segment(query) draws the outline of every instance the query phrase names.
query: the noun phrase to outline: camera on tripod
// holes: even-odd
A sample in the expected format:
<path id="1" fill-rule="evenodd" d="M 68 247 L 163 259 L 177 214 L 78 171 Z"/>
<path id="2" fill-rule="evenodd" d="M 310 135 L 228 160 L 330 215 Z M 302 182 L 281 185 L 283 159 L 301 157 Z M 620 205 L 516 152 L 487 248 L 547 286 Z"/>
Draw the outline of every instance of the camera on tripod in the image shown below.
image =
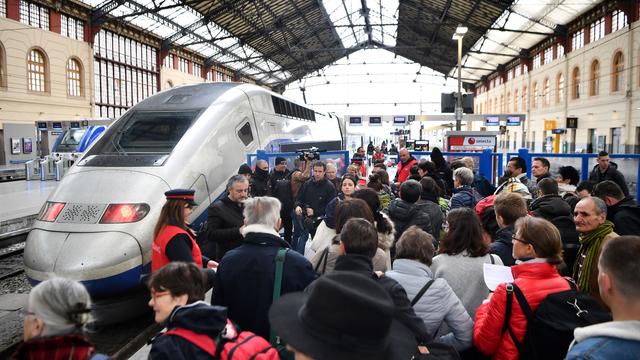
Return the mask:
<path id="1" fill-rule="evenodd" d="M 316 160 L 320 160 L 320 152 L 322 152 L 325 150 L 321 150 L 315 147 L 312 147 L 308 149 L 301 149 L 296 152 L 299 154 L 299 159 L 303 161 L 305 160 L 312 161 Z"/>

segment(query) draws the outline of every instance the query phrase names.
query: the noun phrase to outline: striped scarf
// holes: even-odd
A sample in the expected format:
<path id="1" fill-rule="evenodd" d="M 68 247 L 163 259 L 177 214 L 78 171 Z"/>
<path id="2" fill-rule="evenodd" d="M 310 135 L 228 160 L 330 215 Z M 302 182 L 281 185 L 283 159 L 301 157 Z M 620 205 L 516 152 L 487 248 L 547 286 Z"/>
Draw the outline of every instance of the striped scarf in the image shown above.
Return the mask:
<path id="1" fill-rule="evenodd" d="M 577 280 L 576 278 L 578 287 L 581 291 L 588 293 L 592 291 L 591 287 L 592 281 L 591 282 L 592 271 L 597 265 L 598 260 L 596 256 L 599 252 L 604 237 L 613 231 L 614 224 L 610 221 L 606 220 L 604 223 L 594 230 L 588 233 L 580 235 L 579 239 L 580 245 L 579 256 L 585 253 L 585 258 L 582 263 L 582 267 L 579 278 Z M 574 265 L 574 274 L 578 274 L 579 264 L 578 260 Z"/>

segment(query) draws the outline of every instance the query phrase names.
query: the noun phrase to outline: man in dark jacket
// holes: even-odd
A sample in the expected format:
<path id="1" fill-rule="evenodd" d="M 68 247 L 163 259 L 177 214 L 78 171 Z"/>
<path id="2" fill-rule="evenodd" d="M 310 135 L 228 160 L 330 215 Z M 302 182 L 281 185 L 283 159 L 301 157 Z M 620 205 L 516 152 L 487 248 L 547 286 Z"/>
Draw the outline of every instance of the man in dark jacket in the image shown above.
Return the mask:
<path id="1" fill-rule="evenodd" d="M 416 180 L 407 180 L 400 186 L 400 198 L 394 199 L 389 206 L 387 213 L 394 224 L 396 232 L 395 239 L 397 241 L 404 231 L 414 224 L 426 232 L 431 234 L 433 230 L 429 216 L 422 208 L 415 204 L 420 198 L 422 187 Z M 395 249 L 395 243 L 392 249 L 393 253 Z"/>
<path id="2" fill-rule="evenodd" d="M 250 181 L 250 192 L 252 197 L 265 196 L 270 196 L 272 192 L 271 191 L 271 185 L 270 178 L 269 169 L 267 161 L 263 160 L 257 160 L 255 169 Z"/>
<path id="3" fill-rule="evenodd" d="M 558 182 L 552 178 L 546 178 L 539 181 L 537 184 L 538 197 L 530 203 L 529 209 L 534 216 L 544 218 L 550 221 L 559 216 L 571 216 L 571 208 L 568 203 L 561 198 L 559 194 Z"/>
<path id="4" fill-rule="evenodd" d="M 527 209 L 526 202 L 522 196 L 517 193 L 508 192 L 502 192 L 495 197 L 493 204 L 497 222 L 500 228 L 496 233 L 496 238 L 490 247 L 490 252 L 499 256 L 505 266 L 511 266 L 516 264 L 512 254 L 513 245 L 512 244 L 512 236 L 514 233 L 514 227 L 516 220 L 527 215 Z"/>
<path id="5" fill-rule="evenodd" d="M 283 224 L 285 240 L 291 244 L 292 242 L 292 236 L 293 222 L 291 212 L 294 199 L 293 200 L 291 192 L 290 175 L 291 173 L 287 167 L 287 159 L 283 157 L 276 157 L 275 160 L 274 167 L 270 174 L 270 180 L 271 196 L 279 198 L 282 204 L 280 216 L 282 220 Z M 276 188 L 279 181 L 281 184 L 281 189 Z"/>
<path id="6" fill-rule="evenodd" d="M 348 271 L 361 274 L 374 279 L 387 290 L 394 303 L 394 318 L 410 329 L 418 341 L 425 343 L 431 341 L 435 334 L 429 334 L 423 321 L 415 313 L 404 289 L 397 281 L 387 276 L 378 277 L 373 271 L 372 259 L 377 251 L 378 241 L 377 231 L 371 223 L 361 218 L 353 218 L 346 222 L 340 234 L 340 255 L 336 261 L 334 271 Z"/>
<path id="7" fill-rule="evenodd" d="M 330 181 L 325 178 L 326 164 L 321 161 L 316 161 L 313 166 L 313 178 L 303 184 L 298 194 L 295 211 L 297 215 L 305 214 L 307 218 L 319 219 L 324 215 L 327 204 L 336 197 L 336 189 Z M 300 239 L 297 245 L 297 249 L 305 248 Z M 311 236 L 315 236 L 315 231 L 311 231 Z"/>
<path id="8" fill-rule="evenodd" d="M 532 174 L 536 179 L 536 184 L 540 182 L 542 179 L 551 177 L 550 169 L 550 165 L 549 161 L 545 158 L 541 157 L 537 157 L 533 159 L 532 166 Z"/>
<path id="9" fill-rule="evenodd" d="M 242 202 L 247 199 L 248 195 L 249 182 L 244 175 L 233 175 L 227 183 L 227 189 L 228 195 L 210 205 L 208 209 L 207 234 L 207 242 L 200 248 L 206 256 L 218 260 L 222 258 L 227 251 L 236 247 L 240 246 L 242 238 L 241 229 L 243 226 L 243 206 Z"/>
<path id="10" fill-rule="evenodd" d="M 610 180 L 616 183 L 622 191 L 625 197 L 629 195 L 628 187 L 623 174 L 617 170 L 617 164 L 610 162 L 609 155 L 606 151 L 600 151 L 597 158 L 597 165 L 594 167 L 589 176 L 589 180 L 598 183 L 606 180 Z"/>
<path id="11" fill-rule="evenodd" d="M 620 187 L 614 182 L 610 180 L 606 180 L 597 184 L 593 191 L 594 196 L 598 197 L 606 203 L 607 207 L 607 220 L 614 222 L 614 231 L 619 235 L 640 235 L 640 208 L 635 200 L 631 197 L 627 196 L 625 197 Z"/>
<path id="12" fill-rule="evenodd" d="M 277 232 L 281 224 L 280 215 L 280 201 L 271 197 L 258 197 L 246 200 L 244 206 L 245 226 L 243 230 L 244 240 L 241 246 L 228 252 L 221 261 L 216 274 L 212 300 L 212 304 L 227 307 L 229 318 L 236 322 L 242 329 L 252 331 L 265 338 L 269 338 L 270 326 L 268 320 L 268 311 L 272 303 L 275 278 L 276 255 L 280 248 L 289 249 L 289 244 L 280 237 Z M 305 289 L 315 278 L 315 273 L 309 261 L 295 251 L 288 250 L 285 255 L 280 295 Z"/>

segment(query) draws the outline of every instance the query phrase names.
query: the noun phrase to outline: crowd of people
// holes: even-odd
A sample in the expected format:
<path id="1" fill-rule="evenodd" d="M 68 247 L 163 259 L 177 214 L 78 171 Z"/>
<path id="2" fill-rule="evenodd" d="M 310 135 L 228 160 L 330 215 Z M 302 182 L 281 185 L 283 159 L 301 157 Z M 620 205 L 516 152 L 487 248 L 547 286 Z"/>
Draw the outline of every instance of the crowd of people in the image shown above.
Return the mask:
<path id="1" fill-rule="evenodd" d="M 436 147 L 428 159 L 417 159 L 401 147 L 395 175 L 391 181 L 381 148 L 357 149 L 355 166 L 342 170 L 338 163 L 296 157 L 291 171 L 287 158 L 277 157 L 270 172 L 267 161 L 257 160 L 254 169 L 245 164 L 228 181 L 225 194 L 208 208 L 208 224 L 196 235 L 186 222 L 195 204 L 193 190 L 174 189 L 165 193 L 167 200 L 155 230 L 151 278 L 148 282 L 155 319 L 167 328 L 153 340 L 150 359 L 201 359 L 228 356 L 231 348 L 240 348 L 246 359 L 418 359 L 429 354 L 448 359 L 517 359 L 528 356 L 575 359 L 635 359 L 640 349 L 640 209 L 629 193 L 624 177 L 603 151 L 588 179 L 582 182 L 575 167 L 562 166 L 554 179 L 547 158 L 533 158 L 530 180 L 524 158 L 512 157 L 496 187 L 475 169 L 474 158 L 466 157 L 449 162 Z M 37 341 L 58 336 L 68 337 L 83 355 L 65 358 L 88 359 L 96 352 L 80 333 L 91 301 L 75 281 L 55 279 L 36 285 L 30 296 L 25 319 L 25 343 L 18 354 L 41 349 Z M 570 336 L 560 348 L 540 342 L 541 329 L 533 326 L 533 315 L 559 293 L 576 301 L 564 309 L 570 316 L 587 304 L 607 316 L 570 328 Z M 509 266 L 513 279 L 490 290 L 483 277 L 484 269 L 491 265 Z M 56 300 L 61 287 L 68 287 L 74 299 Z M 203 301 L 208 288 L 212 289 L 211 303 Z"/>

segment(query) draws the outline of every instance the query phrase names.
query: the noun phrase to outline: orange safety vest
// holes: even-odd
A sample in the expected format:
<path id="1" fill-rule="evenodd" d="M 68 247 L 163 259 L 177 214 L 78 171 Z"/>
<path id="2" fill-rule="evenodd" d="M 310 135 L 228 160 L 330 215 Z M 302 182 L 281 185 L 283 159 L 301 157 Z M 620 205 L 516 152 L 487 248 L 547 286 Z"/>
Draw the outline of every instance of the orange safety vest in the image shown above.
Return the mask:
<path id="1" fill-rule="evenodd" d="M 402 166 L 402 162 L 398 162 L 398 183 L 400 184 L 404 182 L 410 175 L 410 169 L 412 165 L 417 164 L 417 160 L 415 159 L 410 160 L 405 166 Z"/>
<path id="2" fill-rule="evenodd" d="M 169 242 L 175 235 L 182 234 L 186 234 L 192 242 L 192 255 L 195 263 L 203 267 L 202 260 L 202 254 L 200 249 L 195 240 L 190 233 L 179 227 L 171 225 L 167 225 L 162 228 L 153 242 L 152 247 L 152 273 L 171 262 L 166 255 L 166 247 Z"/>

